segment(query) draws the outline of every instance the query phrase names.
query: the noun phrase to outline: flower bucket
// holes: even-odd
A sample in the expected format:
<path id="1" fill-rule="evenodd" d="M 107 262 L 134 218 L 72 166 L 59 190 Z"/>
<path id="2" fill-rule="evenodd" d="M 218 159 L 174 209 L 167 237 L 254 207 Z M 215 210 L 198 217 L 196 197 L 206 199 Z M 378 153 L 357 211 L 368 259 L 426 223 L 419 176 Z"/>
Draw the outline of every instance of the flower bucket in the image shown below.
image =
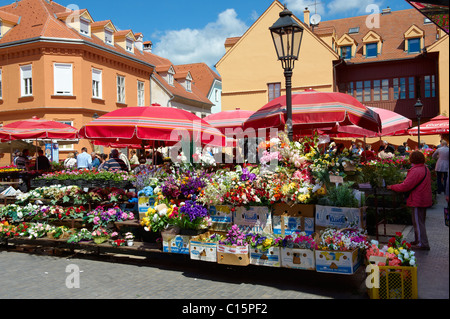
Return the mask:
<path id="1" fill-rule="evenodd" d="M 92 240 L 97 244 L 101 244 L 107 241 L 108 239 L 108 237 L 106 236 L 99 236 L 101 237 L 96 237 Z"/>

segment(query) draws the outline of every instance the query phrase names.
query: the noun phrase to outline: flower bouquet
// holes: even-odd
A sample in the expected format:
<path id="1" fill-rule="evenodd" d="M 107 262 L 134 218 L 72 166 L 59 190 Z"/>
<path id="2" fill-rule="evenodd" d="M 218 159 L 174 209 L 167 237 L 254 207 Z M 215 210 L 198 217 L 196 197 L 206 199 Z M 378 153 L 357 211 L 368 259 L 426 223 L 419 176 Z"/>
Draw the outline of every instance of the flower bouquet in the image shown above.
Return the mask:
<path id="1" fill-rule="evenodd" d="M 211 220 L 209 216 L 208 209 L 203 205 L 191 200 L 188 200 L 181 204 L 178 213 L 172 220 L 172 223 L 180 228 L 180 234 L 186 233 L 187 234 L 195 235 L 199 234 L 198 230 L 206 230 L 211 224 Z M 194 232 L 187 232 L 187 230 L 191 230 Z"/>
<path id="2" fill-rule="evenodd" d="M 172 219 L 178 216 L 178 210 L 179 210 L 178 206 L 169 203 L 167 204 L 164 203 L 160 204 L 157 201 L 154 206 L 149 208 L 145 215 L 141 220 L 140 225 L 143 226 L 145 231 L 149 231 L 158 232 L 168 228 L 168 226 L 173 224 Z"/>
<path id="3" fill-rule="evenodd" d="M 387 245 L 380 245 L 378 241 L 372 240 L 369 247 L 366 250 L 366 257 L 369 262 L 371 261 L 371 256 L 381 257 L 387 261 L 385 262 L 378 262 L 378 266 L 407 266 L 416 267 L 416 261 L 415 252 L 411 250 L 411 244 L 407 242 L 403 238 L 403 234 L 400 232 L 396 232 L 395 236 L 390 239 Z"/>

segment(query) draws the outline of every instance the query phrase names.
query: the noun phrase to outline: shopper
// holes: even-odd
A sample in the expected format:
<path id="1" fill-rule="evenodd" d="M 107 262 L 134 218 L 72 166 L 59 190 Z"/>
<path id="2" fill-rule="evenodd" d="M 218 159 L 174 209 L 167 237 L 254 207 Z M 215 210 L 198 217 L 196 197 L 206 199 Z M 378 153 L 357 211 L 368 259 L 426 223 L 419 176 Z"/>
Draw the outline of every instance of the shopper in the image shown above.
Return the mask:
<path id="1" fill-rule="evenodd" d="M 48 170 L 52 167 L 51 166 L 49 159 L 45 156 L 43 151 L 42 150 L 38 150 L 38 156 L 36 159 L 36 170 Z"/>
<path id="2" fill-rule="evenodd" d="M 129 161 L 127 155 L 125 154 L 121 151 L 119 151 L 119 157 L 126 165 L 128 169 L 129 172 L 131 170 L 131 166 Z"/>
<path id="3" fill-rule="evenodd" d="M 71 169 L 77 166 L 77 161 L 75 157 L 75 154 L 71 152 L 71 153 L 68 154 L 68 156 L 64 162 L 64 167 L 67 169 Z"/>
<path id="4" fill-rule="evenodd" d="M 397 150 L 400 156 L 405 156 L 407 153 L 407 144 L 405 141 L 402 145 L 398 146 Z"/>
<path id="5" fill-rule="evenodd" d="M 130 163 L 130 165 L 138 165 L 140 161 L 139 160 L 138 156 L 136 154 L 136 150 L 131 150 L 131 157 L 129 161 Z"/>
<path id="6" fill-rule="evenodd" d="M 91 169 L 92 167 L 92 159 L 91 155 L 87 153 L 87 148 L 85 147 L 82 148 L 82 153 L 77 156 L 77 168 L 80 169 Z"/>
<path id="7" fill-rule="evenodd" d="M 99 159 L 97 154 L 96 152 L 92 152 L 91 154 L 92 162 L 92 168 L 94 168 L 98 169 L 98 168 L 100 164 L 100 159 Z"/>
<path id="8" fill-rule="evenodd" d="M 125 162 L 121 159 L 119 157 L 119 152 L 117 149 L 113 149 L 110 154 L 110 159 L 105 162 L 102 166 L 102 169 L 109 171 L 118 170 L 125 171 L 129 171 L 127 166 Z"/>
<path id="9" fill-rule="evenodd" d="M 413 151 L 408 159 L 413 166 L 409 169 L 405 180 L 400 184 L 390 185 L 386 187 L 396 192 L 409 193 L 406 205 L 412 209 L 412 219 L 415 236 L 415 241 L 411 243 L 413 245 L 413 249 L 430 250 L 425 224 L 427 208 L 432 206 L 431 174 L 428 168 L 425 164 L 425 157 L 423 153 L 419 151 Z"/>
<path id="10" fill-rule="evenodd" d="M 21 154 L 17 157 L 16 162 L 16 166 L 19 170 L 20 169 L 28 170 L 30 165 L 29 155 L 29 151 L 28 149 L 24 149 Z"/>
<path id="11" fill-rule="evenodd" d="M 437 175 L 437 193 L 440 194 L 445 191 L 447 183 L 447 179 L 449 166 L 449 149 L 446 141 L 442 140 L 439 148 L 433 153 L 432 157 L 437 160 L 435 168 Z"/>
<path id="12" fill-rule="evenodd" d="M 372 150 L 372 146 L 369 144 L 367 144 L 366 147 L 365 151 L 361 153 L 361 160 L 364 161 L 371 161 L 376 159 L 376 155 L 375 154 Z"/>

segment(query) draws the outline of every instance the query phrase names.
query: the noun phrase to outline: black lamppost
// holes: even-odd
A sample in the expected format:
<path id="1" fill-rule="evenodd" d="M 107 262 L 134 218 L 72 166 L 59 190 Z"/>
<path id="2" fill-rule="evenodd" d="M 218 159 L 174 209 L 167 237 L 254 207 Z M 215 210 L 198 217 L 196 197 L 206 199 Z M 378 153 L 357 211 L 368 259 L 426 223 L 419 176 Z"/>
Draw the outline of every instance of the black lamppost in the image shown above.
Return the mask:
<path id="1" fill-rule="evenodd" d="M 292 18 L 292 12 L 288 10 L 285 5 L 284 10 L 279 14 L 280 18 L 269 28 L 275 46 L 276 52 L 278 56 L 278 60 L 281 60 L 282 65 L 286 82 L 286 107 L 287 115 L 286 113 L 287 132 L 289 140 L 293 141 L 292 114 L 292 91 L 291 93 L 292 84 L 291 80 L 294 66 L 294 61 L 299 59 L 298 58 L 304 29 Z"/>
<path id="2" fill-rule="evenodd" d="M 419 150 L 420 148 L 420 119 L 422 115 L 423 108 L 423 104 L 421 102 L 419 98 L 414 106 L 416 115 L 416 116 L 418 120 L 418 138 Z"/>

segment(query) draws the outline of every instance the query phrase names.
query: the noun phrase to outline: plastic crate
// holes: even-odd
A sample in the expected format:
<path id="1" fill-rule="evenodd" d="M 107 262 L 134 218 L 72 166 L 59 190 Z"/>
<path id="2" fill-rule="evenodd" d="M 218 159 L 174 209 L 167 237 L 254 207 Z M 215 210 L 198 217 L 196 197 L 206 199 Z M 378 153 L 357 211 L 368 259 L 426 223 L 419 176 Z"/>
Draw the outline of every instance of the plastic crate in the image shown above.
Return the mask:
<path id="1" fill-rule="evenodd" d="M 368 289 L 368 294 L 371 299 L 418 299 L 417 271 L 417 267 L 395 266 L 379 266 L 379 288 L 374 288 Z"/>

